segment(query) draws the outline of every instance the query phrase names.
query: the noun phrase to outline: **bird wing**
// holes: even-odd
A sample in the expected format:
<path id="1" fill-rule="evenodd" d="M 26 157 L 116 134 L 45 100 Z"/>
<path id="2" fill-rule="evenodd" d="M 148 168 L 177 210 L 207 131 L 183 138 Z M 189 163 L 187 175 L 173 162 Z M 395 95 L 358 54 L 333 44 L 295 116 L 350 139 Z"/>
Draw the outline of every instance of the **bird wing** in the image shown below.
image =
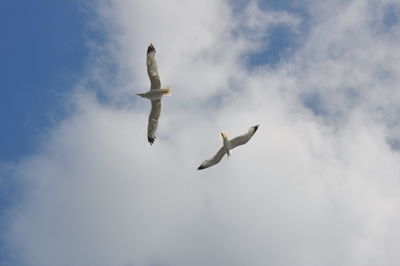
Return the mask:
<path id="1" fill-rule="evenodd" d="M 226 152 L 223 146 L 218 150 L 218 151 L 211 159 L 207 160 L 204 161 L 198 168 L 198 170 L 204 169 L 212 166 L 220 162 L 223 157 L 224 156 Z"/>
<path id="2" fill-rule="evenodd" d="M 252 127 L 250 128 L 247 133 L 241 135 L 234 138 L 230 140 L 230 144 L 231 148 L 232 149 L 240 145 L 242 145 L 248 142 L 252 137 L 257 130 L 258 126 L 258 125 L 254 127 Z"/>
<path id="3" fill-rule="evenodd" d="M 155 133 L 158 125 L 158 121 L 160 116 L 161 110 L 161 99 L 157 99 L 159 100 L 152 100 L 151 102 L 152 106 L 151 111 L 149 116 L 148 127 L 148 140 L 150 144 L 153 144 L 154 141 L 156 137 L 155 138 Z"/>
<path id="4" fill-rule="evenodd" d="M 159 89 L 161 88 L 161 84 L 160 79 L 158 74 L 157 65 L 155 59 L 155 55 L 156 51 L 152 43 L 150 45 L 147 50 L 147 70 L 151 85 L 151 90 Z"/>

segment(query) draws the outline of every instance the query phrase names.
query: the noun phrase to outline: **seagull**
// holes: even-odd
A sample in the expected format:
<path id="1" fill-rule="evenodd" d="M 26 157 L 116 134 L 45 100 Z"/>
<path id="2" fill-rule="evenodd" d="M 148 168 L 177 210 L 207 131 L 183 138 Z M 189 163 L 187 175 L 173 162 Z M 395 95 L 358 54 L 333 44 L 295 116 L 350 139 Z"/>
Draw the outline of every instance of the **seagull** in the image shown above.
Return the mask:
<path id="1" fill-rule="evenodd" d="M 155 59 L 155 55 L 156 51 L 153 44 L 149 44 L 147 51 L 147 70 L 151 85 L 149 92 L 136 94 L 141 97 L 149 99 L 151 102 L 152 108 L 149 116 L 147 137 L 150 144 L 152 145 L 156 139 L 155 135 L 155 131 L 156 131 L 161 110 L 161 100 L 162 96 L 167 95 L 171 95 L 171 89 L 168 87 L 161 89 L 161 84 L 160 79 L 158 74 L 157 65 Z"/>
<path id="2" fill-rule="evenodd" d="M 203 162 L 197 169 L 200 170 L 210 167 L 220 162 L 222 158 L 223 158 L 226 153 L 229 158 L 231 155 L 231 150 L 236 147 L 242 145 L 246 143 L 250 140 L 257 130 L 259 126 L 260 125 L 256 125 L 249 128 L 248 132 L 242 135 L 236 137 L 228 141 L 228 137 L 226 133 L 222 132 L 221 133 L 222 138 L 223 142 L 223 145 L 214 156 L 210 159 Z"/>

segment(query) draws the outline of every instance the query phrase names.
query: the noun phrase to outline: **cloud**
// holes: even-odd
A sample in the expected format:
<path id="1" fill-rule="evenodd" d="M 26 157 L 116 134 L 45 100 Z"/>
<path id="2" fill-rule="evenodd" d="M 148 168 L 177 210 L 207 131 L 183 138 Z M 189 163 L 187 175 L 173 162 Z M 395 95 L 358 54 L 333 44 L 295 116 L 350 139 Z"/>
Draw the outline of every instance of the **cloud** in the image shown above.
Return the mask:
<path id="1" fill-rule="evenodd" d="M 293 13 L 260 9 L 254 0 L 236 15 L 229 1 L 97 1 L 93 2 L 98 16 L 96 22 L 107 31 L 107 42 L 96 48 L 93 61 L 87 77 L 71 98 L 74 106 L 72 114 L 48 133 L 39 152 L 21 161 L 16 167 L 14 177 L 22 179 L 28 184 L 23 201 L 8 213 L 7 249 L 18 255 L 20 265 L 326 265 L 397 265 L 400 258 L 394 247 L 400 236 L 397 226 L 399 219 L 399 153 L 390 144 L 397 139 L 398 120 L 395 115 L 399 107 L 397 91 L 399 58 L 396 54 L 398 25 L 394 24 L 384 32 L 377 30 L 384 22 L 382 12 L 373 13 L 372 8 L 384 9 L 395 1 L 330 1 L 323 5 L 314 0 L 303 3 L 310 13 L 310 28 L 304 33 L 299 26 L 305 18 Z M 173 96 L 164 98 L 163 112 L 155 145 L 149 146 L 146 140 L 146 127 L 149 103 L 132 97 L 136 92 L 147 90 L 148 84 L 144 63 L 146 47 L 150 41 L 156 45 L 159 70 L 163 82 L 172 86 Z M 266 64 L 248 70 L 243 56 L 262 48 L 269 31 L 277 24 L 283 24 L 303 37 L 294 54 L 273 67 Z M 249 126 L 260 123 L 260 129 L 248 144 L 234 150 L 232 157 L 205 171 L 194 171 L 200 163 L 214 154 L 221 143 L 217 133 L 225 129 L 231 137 L 243 133 Z M 101 103 L 89 86 L 91 78 L 99 83 L 108 100 Z M 114 78 L 101 74 L 108 71 L 102 64 L 116 66 Z M 318 100 L 324 112 L 315 107 Z M 317 100 L 305 101 L 308 96 Z"/>

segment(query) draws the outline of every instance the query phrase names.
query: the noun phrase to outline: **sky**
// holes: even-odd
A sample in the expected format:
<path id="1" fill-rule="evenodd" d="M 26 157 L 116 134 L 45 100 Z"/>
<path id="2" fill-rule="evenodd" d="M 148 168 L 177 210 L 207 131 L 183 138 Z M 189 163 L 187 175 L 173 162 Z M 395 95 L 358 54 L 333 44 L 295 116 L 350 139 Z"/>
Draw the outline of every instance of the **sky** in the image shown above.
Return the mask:
<path id="1" fill-rule="evenodd" d="M 90 51 L 85 44 L 85 15 L 79 10 L 79 6 L 69 1 L 49 1 L 45 0 L 40 2 L 8 1 L 3 3 L 0 16 L 2 41 L 0 48 L 2 61 L 0 65 L 2 74 L 1 93 L 2 102 L 1 106 L 2 136 L 0 144 L 2 148 L 0 152 L 0 159 L 17 161 L 25 155 L 34 152 L 36 147 L 35 143 L 38 137 L 51 122 L 58 119 L 62 112 L 62 97 L 73 87 L 84 67 Z"/>
<path id="2" fill-rule="evenodd" d="M 121 265 L 125 266 L 212 265 L 341 265 L 346 266 L 399 265 L 400 215 L 400 89 L 400 5 L 397 0 L 304 0 L 298 1 L 186 0 L 109 0 L 45 1 L 36 2 L 7 1 L 0 12 L 2 41 L 0 45 L 2 77 L 1 81 L 0 200 L 0 265 L 36 266 L 59 265 L 95 266 Z M 151 42 L 156 47 L 158 68 L 163 86 L 172 86 L 172 96 L 163 98 L 163 107 L 154 145 L 150 146 L 146 136 L 149 102 L 134 95 L 148 90 L 149 86 L 145 63 L 145 51 Z M 233 138 L 257 123 L 260 128 L 247 144 L 233 150 L 231 157 L 208 169 L 196 171 L 202 161 L 211 157 L 222 144 L 218 134 L 223 131 Z"/>

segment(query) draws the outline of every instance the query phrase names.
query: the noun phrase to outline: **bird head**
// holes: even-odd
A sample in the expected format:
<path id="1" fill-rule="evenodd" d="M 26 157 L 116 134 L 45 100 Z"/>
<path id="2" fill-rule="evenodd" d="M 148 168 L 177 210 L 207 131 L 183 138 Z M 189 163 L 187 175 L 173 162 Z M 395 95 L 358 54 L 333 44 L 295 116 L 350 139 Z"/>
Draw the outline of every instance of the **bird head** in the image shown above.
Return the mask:
<path id="1" fill-rule="evenodd" d="M 170 86 L 166 86 L 166 87 L 162 89 L 163 95 L 170 96 L 172 95 L 171 88 Z"/>
<path id="2" fill-rule="evenodd" d="M 228 137 L 226 133 L 222 132 L 220 133 L 222 138 L 223 139 L 227 139 Z"/>

